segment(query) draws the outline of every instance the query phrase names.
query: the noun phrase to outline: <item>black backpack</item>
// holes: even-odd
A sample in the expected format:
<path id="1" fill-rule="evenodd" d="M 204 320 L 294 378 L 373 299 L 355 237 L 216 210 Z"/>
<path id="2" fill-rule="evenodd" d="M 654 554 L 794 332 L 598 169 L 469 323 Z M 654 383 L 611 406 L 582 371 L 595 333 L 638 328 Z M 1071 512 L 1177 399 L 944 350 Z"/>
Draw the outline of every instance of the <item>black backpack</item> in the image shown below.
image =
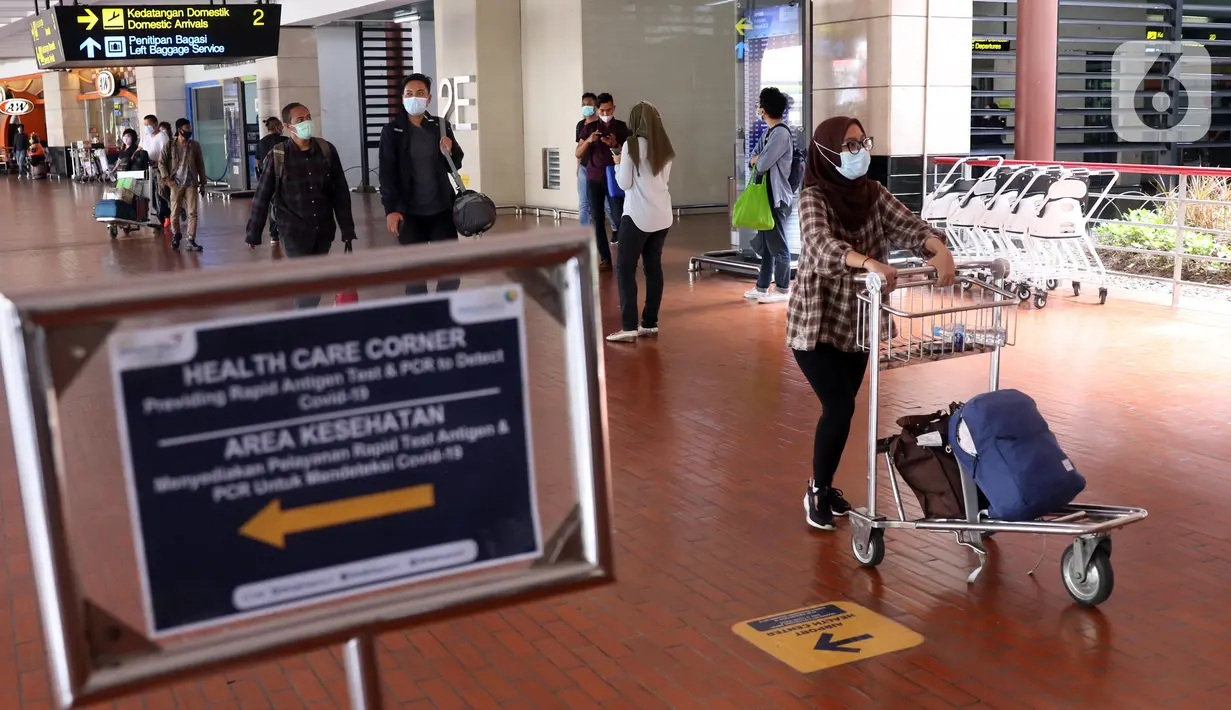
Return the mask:
<path id="1" fill-rule="evenodd" d="M 797 192 L 800 188 L 804 175 L 807 158 L 807 151 L 796 146 L 796 137 L 793 131 L 785 123 L 781 123 L 773 128 L 781 127 L 787 130 L 791 137 L 792 147 L 792 157 L 788 180 L 790 186 L 793 192 Z M 767 141 L 769 133 L 767 132 L 765 140 Z"/>

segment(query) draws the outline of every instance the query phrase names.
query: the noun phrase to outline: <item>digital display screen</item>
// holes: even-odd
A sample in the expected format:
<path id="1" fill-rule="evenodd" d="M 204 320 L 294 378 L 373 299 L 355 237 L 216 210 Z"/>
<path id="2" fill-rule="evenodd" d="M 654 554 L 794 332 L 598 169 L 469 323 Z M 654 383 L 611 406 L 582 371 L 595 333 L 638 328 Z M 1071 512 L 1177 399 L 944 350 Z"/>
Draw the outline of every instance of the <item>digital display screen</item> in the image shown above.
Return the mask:
<path id="1" fill-rule="evenodd" d="M 276 55 L 278 51 L 282 8 L 277 5 L 230 5 L 127 6 L 123 7 L 89 6 L 58 6 L 46 11 L 31 23 L 31 32 L 39 69 L 84 68 L 106 65 L 140 66 L 158 64 L 197 64 L 240 61 Z"/>

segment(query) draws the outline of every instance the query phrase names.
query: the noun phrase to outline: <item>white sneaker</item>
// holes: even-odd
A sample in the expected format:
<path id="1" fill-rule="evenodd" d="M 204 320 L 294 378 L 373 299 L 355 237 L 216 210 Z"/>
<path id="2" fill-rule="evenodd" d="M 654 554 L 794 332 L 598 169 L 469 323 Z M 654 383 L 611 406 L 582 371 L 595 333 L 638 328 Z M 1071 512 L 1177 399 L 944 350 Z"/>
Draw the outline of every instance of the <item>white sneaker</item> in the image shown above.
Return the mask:
<path id="1" fill-rule="evenodd" d="M 745 292 L 743 298 L 746 300 L 757 301 L 768 293 L 767 291 L 762 291 L 755 288 Z"/>
<path id="2" fill-rule="evenodd" d="M 639 332 L 635 330 L 633 331 L 618 331 L 605 337 L 608 342 L 636 342 Z"/>
<path id="3" fill-rule="evenodd" d="M 648 327 L 639 327 L 637 331 L 638 336 L 644 337 L 657 336 L 659 331 L 659 327 L 646 328 Z"/>
<path id="4" fill-rule="evenodd" d="M 758 303 L 764 304 L 771 303 L 778 303 L 787 302 L 790 297 L 790 291 L 775 290 L 770 292 L 766 292 L 756 299 Z"/>

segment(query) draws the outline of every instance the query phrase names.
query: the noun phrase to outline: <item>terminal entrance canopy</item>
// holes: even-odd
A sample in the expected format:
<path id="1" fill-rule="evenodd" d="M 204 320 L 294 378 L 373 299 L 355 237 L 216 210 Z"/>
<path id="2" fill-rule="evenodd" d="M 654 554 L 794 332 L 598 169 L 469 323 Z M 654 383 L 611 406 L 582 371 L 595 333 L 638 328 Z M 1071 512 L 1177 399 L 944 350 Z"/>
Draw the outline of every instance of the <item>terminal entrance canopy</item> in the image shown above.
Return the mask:
<path id="1" fill-rule="evenodd" d="M 31 33 L 39 69 L 89 68 L 104 65 L 140 66 L 158 64 L 193 64 L 235 62 L 276 55 L 278 51 L 282 8 L 277 5 L 232 4 L 228 5 L 158 5 L 117 7 L 95 6 L 56 6 L 32 20 Z"/>

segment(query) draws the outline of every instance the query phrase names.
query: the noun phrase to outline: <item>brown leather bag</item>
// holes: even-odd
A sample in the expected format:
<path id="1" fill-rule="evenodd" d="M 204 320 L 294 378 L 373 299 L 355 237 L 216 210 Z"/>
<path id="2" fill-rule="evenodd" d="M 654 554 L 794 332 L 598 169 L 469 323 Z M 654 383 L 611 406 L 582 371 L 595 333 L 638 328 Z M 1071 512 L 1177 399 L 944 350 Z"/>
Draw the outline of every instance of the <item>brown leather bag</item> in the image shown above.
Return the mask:
<path id="1" fill-rule="evenodd" d="M 889 453 L 894 467 L 914 492 L 927 518 L 965 519 L 960 468 L 948 445 L 950 411 L 903 417 L 896 421 L 903 431 L 890 442 Z M 923 445 L 919 443 L 920 437 L 926 437 L 925 443 L 938 442 L 938 445 Z"/>

